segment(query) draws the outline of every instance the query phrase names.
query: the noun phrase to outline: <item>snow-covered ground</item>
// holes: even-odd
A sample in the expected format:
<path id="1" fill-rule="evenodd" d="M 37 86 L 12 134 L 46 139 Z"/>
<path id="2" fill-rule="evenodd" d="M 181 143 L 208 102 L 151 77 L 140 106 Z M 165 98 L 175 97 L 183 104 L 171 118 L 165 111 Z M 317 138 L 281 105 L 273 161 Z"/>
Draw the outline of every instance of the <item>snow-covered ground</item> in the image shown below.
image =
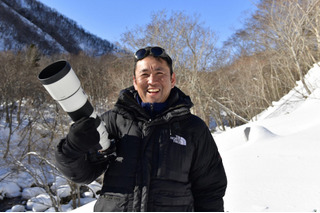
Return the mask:
<path id="1" fill-rule="evenodd" d="M 228 179 L 228 188 L 224 199 L 226 211 L 268 211 L 272 212 L 277 211 L 303 211 L 307 212 L 316 211 L 320 211 L 320 70 L 318 66 L 311 69 L 306 77 L 307 82 L 313 93 L 306 99 L 302 98 L 305 94 L 301 82 L 297 82 L 297 86 L 279 101 L 257 116 L 257 121 L 229 130 L 220 134 L 215 134 L 214 137 L 218 146 L 223 159 Z M 248 137 L 245 136 L 245 129 L 250 129 Z"/>
<path id="2" fill-rule="evenodd" d="M 262 211 L 277 212 L 281 211 L 310 212 L 320 211 L 320 68 L 316 65 L 306 76 L 306 80 L 312 92 L 308 99 L 300 81 L 297 86 L 281 99 L 256 117 L 253 121 L 245 125 L 222 132 L 213 134 L 223 159 L 224 164 L 228 179 L 228 188 L 224 198 L 225 204 L 225 211 L 249 212 L 251 211 L 258 212 Z M 20 183 L 18 179 L 12 183 L 0 184 L 0 196 L 7 192 L 14 197 L 21 186 L 14 186 L 15 182 Z M 92 212 L 95 200 L 91 198 L 82 201 L 89 203 L 73 211 L 78 212 Z M 67 187 L 63 180 L 57 178 L 56 187 L 60 188 Z M 22 196 L 32 196 L 33 190 L 22 190 Z M 43 199 L 47 198 L 39 188 L 37 199 Z M 71 211 L 71 204 L 63 206 L 64 211 Z M 6 174 L 6 170 L 0 170 L 0 176 Z M 30 198 L 31 205 L 36 198 Z M 18 206 L 11 210 L 17 210 Z"/>

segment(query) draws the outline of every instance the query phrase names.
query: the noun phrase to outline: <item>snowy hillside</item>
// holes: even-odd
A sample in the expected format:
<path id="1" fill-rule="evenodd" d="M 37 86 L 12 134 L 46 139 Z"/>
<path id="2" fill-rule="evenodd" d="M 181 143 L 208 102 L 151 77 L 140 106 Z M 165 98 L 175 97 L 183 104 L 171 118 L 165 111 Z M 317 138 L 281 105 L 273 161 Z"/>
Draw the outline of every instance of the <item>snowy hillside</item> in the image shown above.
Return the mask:
<path id="1" fill-rule="evenodd" d="M 320 67 L 316 66 L 306 75 L 306 81 L 312 93 L 308 98 L 300 82 L 287 95 L 260 114 L 251 122 L 245 125 L 219 133 L 213 135 L 222 156 L 228 179 L 228 188 L 224 198 L 225 204 L 225 211 L 233 212 L 252 211 L 258 212 L 265 211 L 273 212 L 286 211 L 305 212 L 320 211 L 320 107 Z M 0 182 L 0 201 L 4 196 L 9 197 L 21 196 L 28 200 L 25 206 L 21 205 L 14 206 L 10 211 L 23 211 L 27 210 L 52 211 L 50 198 L 40 189 L 30 188 L 33 181 L 30 177 L 22 174 L 6 178 L 9 172 L 1 166 L 0 171 L 0 180 L 7 180 Z M 55 180 L 50 189 L 55 190 L 61 199 L 70 193 L 66 180 L 60 177 L 50 177 Z M 82 206 L 73 212 L 92 212 L 95 199 L 90 194 L 85 195 L 81 200 Z M 62 211 L 71 211 L 71 204 L 61 205 Z M 95 182 L 90 185 L 95 193 L 101 186 Z M 2 130 L 1 135 L 7 134 Z"/>
<path id="2" fill-rule="evenodd" d="M 257 117 L 257 121 L 232 129 L 220 134 L 215 134 L 214 136 L 222 156 L 228 178 L 228 186 L 225 198 L 225 211 L 303 211 L 307 212 L 316 211 L 320 211 L 320 110 L 320 68 L 316 66 L 306 75 L 306 80 L 313 93 L 306 99 L 302 98 L 305 94 L 301 82 L 297 82 L 297 86 L 279 101 L 259 115 Z M 244 131 L 249 126 L 250 130 L 247 141 Z"/>

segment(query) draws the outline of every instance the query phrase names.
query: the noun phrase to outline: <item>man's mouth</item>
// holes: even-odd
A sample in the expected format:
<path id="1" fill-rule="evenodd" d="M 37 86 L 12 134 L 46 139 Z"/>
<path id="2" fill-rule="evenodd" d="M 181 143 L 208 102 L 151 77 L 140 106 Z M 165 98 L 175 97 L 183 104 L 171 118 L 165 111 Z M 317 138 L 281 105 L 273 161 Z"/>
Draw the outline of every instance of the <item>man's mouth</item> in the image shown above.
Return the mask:
<path id="1" fill-rule="evenodd" d="M 160 89 L 148 89 L 147 92 L 150 93 L 156 93 L 160 91 Z"/>

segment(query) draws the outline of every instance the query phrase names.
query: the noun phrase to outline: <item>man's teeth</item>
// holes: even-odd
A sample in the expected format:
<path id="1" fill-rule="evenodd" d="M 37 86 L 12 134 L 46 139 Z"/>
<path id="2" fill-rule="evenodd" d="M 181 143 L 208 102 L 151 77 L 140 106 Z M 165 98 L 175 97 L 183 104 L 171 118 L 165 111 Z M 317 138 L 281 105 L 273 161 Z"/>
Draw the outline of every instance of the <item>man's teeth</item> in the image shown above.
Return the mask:
<path id="1" fill-rule="evenodd" d="M 148 89 L 148 92 L 152 92 L 150 93 L 155 92 L 159 92 L 159 89 Z"/>

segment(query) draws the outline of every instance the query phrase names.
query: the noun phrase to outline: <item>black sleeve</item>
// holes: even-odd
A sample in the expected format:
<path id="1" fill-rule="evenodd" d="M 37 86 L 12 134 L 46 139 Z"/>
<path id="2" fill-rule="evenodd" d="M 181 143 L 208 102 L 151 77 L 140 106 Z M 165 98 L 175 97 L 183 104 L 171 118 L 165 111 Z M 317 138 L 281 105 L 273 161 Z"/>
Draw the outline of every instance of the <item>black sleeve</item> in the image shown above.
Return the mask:
<path id="1" fill-rule="evenodd" d="M 108 167 L 108 159 L 103 157 L 104 156 L 99 157 L 100 154 L 96 151 L 91 151 L 87 153 L 81 153 L 73 149 L 68 143 L 67 139 L 62 139 L 58 145 L 56 151 L 55 150 L 56 165 L 60 172 L 67 178 L 77 183 L 83 183 L 85 184 L 90 183 L 100 176 Z"/>
<path id="2" fill-rule="evenodd" d="M 96 149 L 94 148 L 86 153 L 82 153 L 75 150 L 73 146 L 68 142 L 68 137 L 60 141 L 55 152 L 56 164 L 59 170 L 64 176 L 73 181 L 77 183 L 83 183 L 85 184 L 90 183 L 100 176 L 104 172 L 106 171 L 110 163 L 115 159 L 115 155 L 111 155 L 101 154 L 97 152 L 98 148 Z M 116 131 L 114 121 L 115 121 L 114 114 L 109 111 L 100 116 L 105 123 L 107 131 L 109 134 L 109 139 L 114 137 Z"/>
<path id="3" fill-rule="evenodd" d="M 194 198 L 194 203 L 195 211 L 215 211 L 220 212 L 224 211 L 223 197 L 225 193 L 227 185 L 227 180 L 223 164 L 217 147 L 209 129 L 205 126 L 201 132 L 199 136 L 199 140 L 197 144 L 196 152 L 194 156 L 194 160 L 190 174 L 190 178 L 192 186 L 192 191 Z"/>

